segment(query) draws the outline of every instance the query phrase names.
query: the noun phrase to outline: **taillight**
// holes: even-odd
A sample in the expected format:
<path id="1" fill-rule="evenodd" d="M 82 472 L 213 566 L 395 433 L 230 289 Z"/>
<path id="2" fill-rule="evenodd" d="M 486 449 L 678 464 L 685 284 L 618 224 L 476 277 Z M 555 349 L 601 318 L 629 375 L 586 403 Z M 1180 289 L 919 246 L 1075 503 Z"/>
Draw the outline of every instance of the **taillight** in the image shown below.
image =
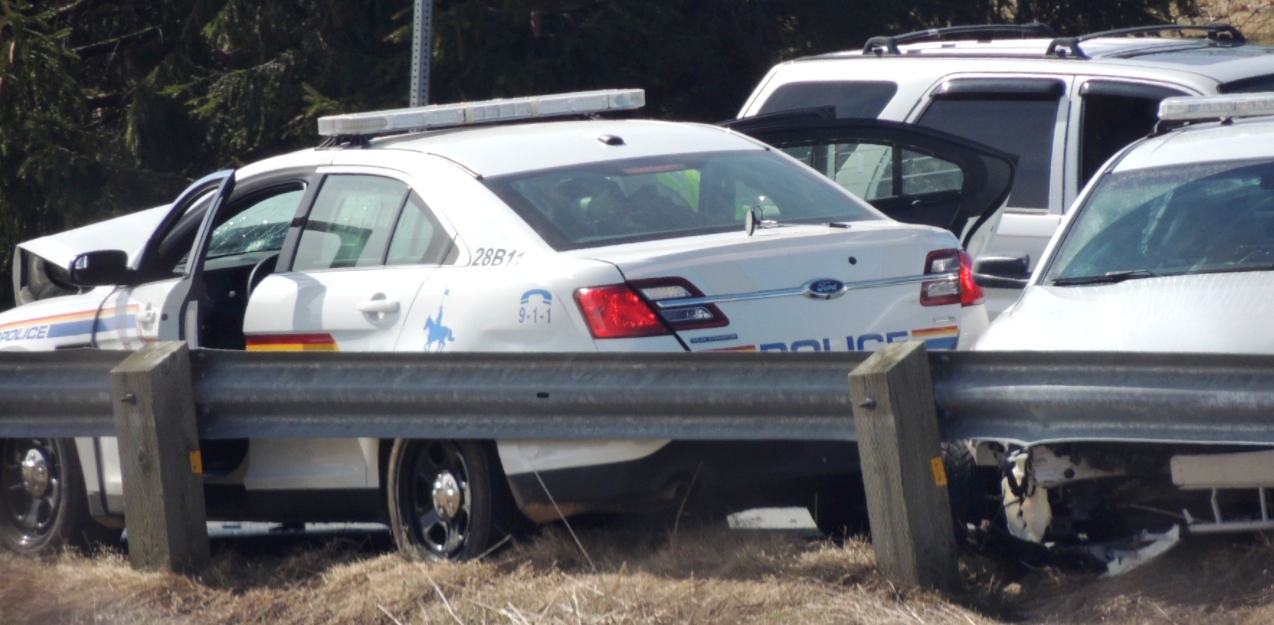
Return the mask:
<path id="1" fill-rule="evenodd" d="M 575 298 L 589 326 L 590 331 L 595 338 L 628 338 L 654 336 L 669 334 L 669 330 L 647 303 L 627 285 L 620 284 L 593 288 L 582 288 L 576 291 Z"/>
<path id="2" fill-rule="evenodd" d="M 674 329 L 680 331 L 726 326 L 730 322 L 715 304 L 694 304 L 682 306 L 676 305 L 676 300 L 703 297 L 703 293 L 690 282 L 682 278 L 671 277 L 637 280 L 630 282 L 646 300 L 651 302 L 666 322 Z"/>
<path id="3" fill-rule="evenodd" d="M 966 253 L 955 248 L 930 252 L 926 258 L 925 267 L 925 274 L 945 274 L 951 276 L 940 280 L 928 281 L 921 283 L 920 303 L 924 306 L 939 306 L 959 303 L 963 306 L 971 306 L 984 302 L 984 294 L 981 288 L 973 281 L 971 257 Z"/>

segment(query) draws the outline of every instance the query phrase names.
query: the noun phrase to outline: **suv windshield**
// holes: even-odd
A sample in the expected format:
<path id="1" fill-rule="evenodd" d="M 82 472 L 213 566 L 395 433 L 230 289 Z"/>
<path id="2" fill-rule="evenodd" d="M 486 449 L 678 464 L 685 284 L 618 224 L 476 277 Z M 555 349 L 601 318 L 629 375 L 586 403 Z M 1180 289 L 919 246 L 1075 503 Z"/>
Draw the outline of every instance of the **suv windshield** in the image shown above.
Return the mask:
<path id="1" fill-rule="evenodd" d="M 1274 269 L 1274 159 L 1198 163 L 1120 172 L 1106 176 L 1093 191 L 1065 235 L 1045 277 L 1045 284 L 1075 284 L 1112 282 L 1128 278 L 1199 273 L 1263 270 Z"/>
<path id="2" fill-rule="evenodd" d="M 879 214 L 812 170 L 766 150 L 679 155 L 594 163 L 493 178 L 483 181 L 557 250 L 564 250 L 732 231 L 743 231 L 745 214 L 755 206 L 765 219 L 785 223 L 826 223 L 879 219 Z"/>

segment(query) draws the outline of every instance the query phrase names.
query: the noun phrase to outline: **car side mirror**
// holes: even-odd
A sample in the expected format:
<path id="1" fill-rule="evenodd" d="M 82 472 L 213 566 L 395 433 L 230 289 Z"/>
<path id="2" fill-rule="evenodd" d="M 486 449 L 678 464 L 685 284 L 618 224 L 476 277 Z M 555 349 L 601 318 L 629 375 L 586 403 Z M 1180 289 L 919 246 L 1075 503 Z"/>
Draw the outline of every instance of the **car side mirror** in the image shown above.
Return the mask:
<path id="1" fill-rule="evenodd" d="M 100 250 L 77 255 L 68 268 L 69 280 L 78 286 L 129 285 L 135 280 L 136 272 L 128 266 L 128 254 L 120 250 Z"/>
<path id="2" fill-rule="evenodd" d="M 974 260 L 972 269 L 974 282 L 984 288 L 1024 289 L 1030 279 L 1030 255 L 1024 252 L 1008 252 L 983 255 L 979 256 Z"/>

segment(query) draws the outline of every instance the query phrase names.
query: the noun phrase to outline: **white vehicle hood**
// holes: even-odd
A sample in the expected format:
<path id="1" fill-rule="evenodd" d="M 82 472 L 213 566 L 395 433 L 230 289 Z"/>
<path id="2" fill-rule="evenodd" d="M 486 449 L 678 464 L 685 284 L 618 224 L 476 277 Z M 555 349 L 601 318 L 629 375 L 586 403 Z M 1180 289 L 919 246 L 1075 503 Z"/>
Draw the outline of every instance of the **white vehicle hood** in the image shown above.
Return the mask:
<path id="1" fill-rule="evenodd" d="M 18 247 L 59 266 L 66 267 L 80 254 L 96 250 L 117 249 L 128 253 L 130 263 L 136 258 L 170 209 L 169 204 L 144 210 L 82 227 L 20 243 Z"/>
<path id="2" fill-rule="evenodd" d="M 1270 309 L 1274 308 L 1274 272 L 1254 272 L 1190 275 L 1129 280 L 1118 284 L 1064 287 L 1029 285 L 1019 301 L 1008 311 L 998 317 L 977 343 L 975 350 L 1040 350 L 1181 352 L 1274 354 L 1274 331 L 1268 323 Z"/>

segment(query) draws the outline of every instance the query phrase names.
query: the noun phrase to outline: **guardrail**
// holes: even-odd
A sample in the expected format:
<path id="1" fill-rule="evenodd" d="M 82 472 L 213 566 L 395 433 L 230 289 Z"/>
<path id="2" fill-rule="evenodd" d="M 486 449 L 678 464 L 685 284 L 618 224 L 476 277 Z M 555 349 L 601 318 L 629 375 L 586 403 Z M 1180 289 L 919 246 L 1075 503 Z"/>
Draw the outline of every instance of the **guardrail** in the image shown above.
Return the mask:
<path id="1" fill-rule="evenodd" d="M 1274 444 L 1274 358 L 1262 356 L 1043 352 L 925 353 L 922 343 L 891 345 L 869 357 L 864 353 L 712 354 L 485 354 L 252 353 L 186 349 L 183 343 L 164 343 L 133 353 L 84 350 L 36 353 L 0 352 L 0 437 L 120 436 L 132 560 L 144 568 L 197 569 L 207 558 L 201 479 L 188 468 L 200 438 L 300 437 L 789 440 L 859 440 L 878 564 L 899 581 L 944 587 L 954 584 L 953 555 L 947 497 L 939 479 L 938 440 L 1001 439 L 1028 444 L 1077 440 L 1249 444 Z"/>

